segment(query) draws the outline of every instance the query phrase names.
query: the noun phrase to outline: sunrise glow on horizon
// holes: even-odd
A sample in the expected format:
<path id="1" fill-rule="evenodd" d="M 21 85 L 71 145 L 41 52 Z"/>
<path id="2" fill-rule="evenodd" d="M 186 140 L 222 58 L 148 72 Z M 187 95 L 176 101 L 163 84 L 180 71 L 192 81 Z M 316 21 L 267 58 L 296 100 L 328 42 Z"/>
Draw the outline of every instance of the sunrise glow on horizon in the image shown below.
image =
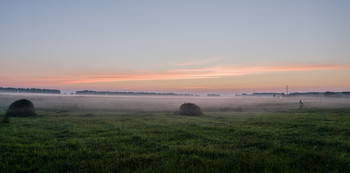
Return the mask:
<path id="1" fill-rule="evenodd" d="M 135 2 L 109 1 L 60 1 L 52 2 L 37 0 L 39 1 L 0 1 L 0 16 L 0 87 L 52 88 L 70 91 L 88 89 L 94 90 L 125 91 L 216 92 L 234 93 L 251 91 L 284 92 L 286 84 L 291 86 L 291 91 L 350 91 L 350 20 L 350 1 L 295 1 L 291 2 L 279 1 L 270 2 L 254 1 L 199 1 L 149 2 L 139 1 Z"/>

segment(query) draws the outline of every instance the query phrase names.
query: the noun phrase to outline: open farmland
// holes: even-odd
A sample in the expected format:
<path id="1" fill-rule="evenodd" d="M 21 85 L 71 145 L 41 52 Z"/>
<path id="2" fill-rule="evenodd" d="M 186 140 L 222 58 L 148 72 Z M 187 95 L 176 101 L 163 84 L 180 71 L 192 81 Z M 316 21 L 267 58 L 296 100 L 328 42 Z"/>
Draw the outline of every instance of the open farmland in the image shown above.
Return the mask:
<path id="1" fill-rule="evenodd" d="M 37 109 L 38 116 L 29 118 L 11 117 L 9 124 L 0 123 L 0 172 L 156 172 L 340 172 L 350 172 L 350 104 L 347 98 L 224 98 L 192 97 L 102 97 L 15 95 L 1 95 L 0 115 L 2 119 L 9 104 L 16 99 L 25 98 L 32 100 Z M 201 106 L 205 116 L 188 116 L 174 115 L 173 113 L 183 102 L 193 102 Z M 299 100 L 303 100 L 305 109 L 299 110 L 298 104 Z"/>

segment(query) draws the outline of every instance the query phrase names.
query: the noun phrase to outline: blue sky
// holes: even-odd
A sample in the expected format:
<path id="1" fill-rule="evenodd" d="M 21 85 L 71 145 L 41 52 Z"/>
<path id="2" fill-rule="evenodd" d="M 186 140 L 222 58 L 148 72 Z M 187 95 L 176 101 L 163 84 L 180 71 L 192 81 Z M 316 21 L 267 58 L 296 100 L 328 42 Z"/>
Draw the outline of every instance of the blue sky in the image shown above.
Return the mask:
<path id="1" fill-rule="evenodd" d="M 257 68 L 267 69 L 290 66 L 297 67 L 311 66 L 309 69 L 288 72 L 284 77 L 300 76 L 300 71 L 316 80 L 323 80 L 324 74 L 335 74 L 329 78 L 340 76 L 349 76 L 350 54 L 350 1 L 37 1 L 0 1 L 0 52 L 1 66 L 0 85 L 23 86 L 36 86 L 66 88 L 132 89 L 136 85 L 138 89 L 151 89 L 161 85 L 158 89 L 166 90 L 168 81 L 181 84 L 169 89 L 191 88 L 226 89 L 226 87 L 238 90 L 259 86 L 244 85 L 235 88 L 235 84 L 249 80 L 255 85 L 256 78 L 265 78 L 286 72 L 266 70 L 254 72 L 257 77 L 252 77 L 252 69 Z M 173 71 L 203 70 L 214 69 L 213 75 L 182 77 Z M 350 80 L 343 79 L 334 86 L 327 83 L 318 83 L 325 89 L 350 89 Z M 115 79 L 94 81 L 89 79 L 106 75 Z M 223 87 L 219 81 L 224 79 L 237 82 Z M 306 87 L 302 84 L 306 80 L 289 82 L 302 89 Z M 145 79 L 144 73 L 163 77 Z M 120 75 L 134 76 L 127 80 L 119 80 Z M 314 76 L 315 66 L 327 66 L 327 68 L 315 70 L 318 75 Z M 287 81 L 281 81 L 275 85 L 284 86 Z M 219 82 L 219 86 L 211 86 L 215 82 Z M 235 77 L 235 73 L 240 73 L 240 77 Z M 273 90 L 275 86 L 265 86 Z M 11 68 L 18 64 L 19 69 Z M 249 72 L 241 68 L 250 68 Z M 166 77 L 171 71 L 171 77 Z M 84 78 L 84 82 L 77 80 Z"/>

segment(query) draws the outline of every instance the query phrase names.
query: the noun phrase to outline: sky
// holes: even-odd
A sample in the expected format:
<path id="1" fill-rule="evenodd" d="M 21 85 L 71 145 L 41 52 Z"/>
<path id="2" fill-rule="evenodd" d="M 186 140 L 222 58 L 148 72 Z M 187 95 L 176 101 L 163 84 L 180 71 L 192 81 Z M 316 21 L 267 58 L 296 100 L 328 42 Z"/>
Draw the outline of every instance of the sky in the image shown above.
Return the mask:
<path id="1" fill-rule="evenodd" d="M 63 0 L 57 1 L 35 0 L 30 1 L 20 0 L 0 1 L 0 87 L 51 88 L 69 91 L 88 89 L 95 90 L 124 91 L 191 92 L 223 93 L 260 92 L 284 92 L 288 84 L 290 92 L 321 91 L 350 91 L 350 1 L 309 0 L 281 1 L 274 0 L 264 1 L 232 1 L 181 0 L 171 1 L 152 0 L 148 1 L 117 1 Z"/>

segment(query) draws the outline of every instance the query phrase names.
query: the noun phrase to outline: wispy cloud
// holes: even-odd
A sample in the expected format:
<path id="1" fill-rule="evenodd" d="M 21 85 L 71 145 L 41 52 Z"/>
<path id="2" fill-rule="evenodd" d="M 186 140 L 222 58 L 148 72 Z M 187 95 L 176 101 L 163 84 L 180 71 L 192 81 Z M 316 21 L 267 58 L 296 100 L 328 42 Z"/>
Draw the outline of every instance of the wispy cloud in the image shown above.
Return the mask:
<path id="1" fill-rule="evenodd" d="M 197 66 L 210 65 L 210 64 L 218 62 L 224 59 L 224 57 L 218 56 L 220 57 L 215 57 L 204 59 L 193 61 L 194 60 L 181 63 L 175 64 L 175 66 Z"/>
<path id="2" fill-rule="evenodd" d="M 275 72 L 298 71 L 332 70 L 350 70 L 350 65 L 286 65 L 284 66 L 263 66 L 241 67 L 237 67 L 233 66 L 229 67 L 222 66 L 218 66 L 203 68 L 188 68 L 176 69 L 165 71 L 146 71 L 126 73 L 104 74 L 94 74 L 82 73 L 77 75 L 46 77 L 37 77 L 22 79 L 20 78 L 0 77 L 1 81 L 15 80 L 25 83 L 25 82 L 41 84 L 59 84 L 63 85 L 76 84 L 99 83 L 108 82 L 133 81 L 168 80 L 193 79 L 218 78 L 243 75 L 253 74 L 270 73 Z"/>

